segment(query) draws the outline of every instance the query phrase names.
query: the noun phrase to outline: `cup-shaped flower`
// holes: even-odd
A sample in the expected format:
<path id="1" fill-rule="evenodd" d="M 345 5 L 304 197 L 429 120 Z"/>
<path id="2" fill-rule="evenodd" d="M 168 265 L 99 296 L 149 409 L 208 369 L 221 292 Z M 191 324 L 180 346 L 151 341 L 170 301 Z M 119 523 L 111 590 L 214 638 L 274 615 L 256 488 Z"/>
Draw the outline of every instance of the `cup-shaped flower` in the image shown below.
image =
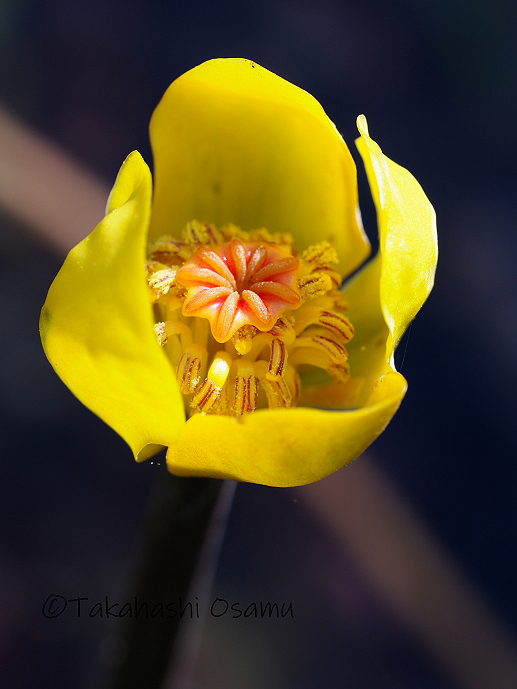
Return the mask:
<path id="1" fill-rule="evenodd" d="M 388 159 L 369 135 L 364 115 L 358 118 L 358 149 L 363 159 L 378 214 L 379 253 L 340 288 L 341 281 L 367 260 L 370 248 L 359 218 L 355 164 L 345 143 L 317 101 L 307 93 L 246 59 L 210 60 L 180 77 L 168 89 L 150 121 L 155 170 L 154 196 L 149 169 L 136 151 L 125 160 L 109 198 L 106 217 L 69 255 L 51 287 L 41 315 L 41 335 L 47 357 L 63 381 L 81 401 L 122 435 L 140 461 L 166 446 L 168 469 L 175 474 L 220 477 L 278 486 L 301 485 L 323 478 L 359 455 L 385 429 L 406 392 L 406 381 L 394 368 L 394 348 L 432 289 L 437 253 L 434 210 L 410 172 Z"/>

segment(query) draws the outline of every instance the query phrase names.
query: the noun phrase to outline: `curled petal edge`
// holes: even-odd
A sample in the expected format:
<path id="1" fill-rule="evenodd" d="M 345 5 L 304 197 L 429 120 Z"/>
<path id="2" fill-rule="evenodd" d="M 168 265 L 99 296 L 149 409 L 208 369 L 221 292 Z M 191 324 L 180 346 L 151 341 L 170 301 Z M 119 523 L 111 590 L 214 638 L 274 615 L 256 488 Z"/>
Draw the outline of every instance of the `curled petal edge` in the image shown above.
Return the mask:
<path id="1" fill-rule="evenodd" d="M 377 213 L 381 262 L 380 287 L 380 302 L 384 318 L 390 332 L 387 344 L 387 353 L 390 358 L 406 328 L 426 300 L 433 286 L 438 254 L 435 211 L 420 185 L 410 172 L 385 156 L 376 142 L 370 138 L 365 115 L 360 115 L 356 121 L 361 137 L 355 142 L 363 159 Z"/>
<path id="2" fill-rule="evenodd" d="M 151 178 L 149 169 L 138 152 L 132 152 L 124 162 L 108 201 L 107 214 L 91 234 L 72 250 L 50 288 L 40 319 L 40 333 L 46 355 L 56 372 L 78 399 L 120 434 L 130 446 L 136 458 L 141 460 L 176 441 L 184 421 L 183 403 L 170 365 L 156 340 L 153 329 L 152 311 L 146 288 L 144 264 L 151 203 Z"/>

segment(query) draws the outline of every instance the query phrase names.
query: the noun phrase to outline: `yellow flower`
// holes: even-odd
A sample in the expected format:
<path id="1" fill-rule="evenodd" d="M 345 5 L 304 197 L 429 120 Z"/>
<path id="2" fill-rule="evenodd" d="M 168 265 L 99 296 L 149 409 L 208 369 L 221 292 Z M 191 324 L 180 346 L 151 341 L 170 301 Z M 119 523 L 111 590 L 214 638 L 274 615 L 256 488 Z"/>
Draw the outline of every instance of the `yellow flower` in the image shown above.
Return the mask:
<path id="1" fill-rule="evenodd" d="M 437 254 L 434 210 L 411 173 L 388 159 L 369 136 L 365 116 L 358 117 L 358 148 L 364 162 L 378 215 L 380 252 L 338 293 L 335 284 L 363 263 L 370 250 L 359 219 L 355 165 L 345 144 L 317 101 L 305 92 L 246 59 L 210 60 L 180 77 L 168 89 L 150 121 L 155 167 L 154 198 L 149 169 L 136 151 L 125 160 L 109 198 L 106 217 L 69 255 L 50 289 L 41 317 L 41 335 L 47 358 L 72 392 L 126 440 L 139 461 L 166 447 L 169 470 L 175 474 L 221 477 L 278 486 L 302 485 L 323 478 L 359 455 L 383 430 L 396 411 L 406 391 L 406 380 L 394 369 L 393 352 L 404 331 L 429 294 L 433 283 Z"/>

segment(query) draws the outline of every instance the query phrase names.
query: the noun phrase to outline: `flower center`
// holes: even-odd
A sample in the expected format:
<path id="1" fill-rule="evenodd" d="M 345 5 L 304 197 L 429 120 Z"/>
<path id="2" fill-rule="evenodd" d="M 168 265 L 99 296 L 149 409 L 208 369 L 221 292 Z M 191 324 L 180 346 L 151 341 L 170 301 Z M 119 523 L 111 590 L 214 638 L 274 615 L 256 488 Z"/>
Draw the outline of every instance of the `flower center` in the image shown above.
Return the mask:
<path id="1" fill-rule="evenodd" d="M 182 308 L 183 315 L 200 317 L 208 319 L 214 339 L 220 343 L 227 342 L 239 328 L 250 325 L 261 331 L 269 331 L 280 315 L 288 309 L 297 308 L 301 303 L 298 279 L 300 271 L 299 260 L 279 245 L 268 243 L 245 243 L 236 238 L 230 242 L 211 248 L 201 245 L 176 273 L 176 282 L 187 289 L 187 295 Z"/>
<path id="2" fill-rule="evenodd" d="M 219 228 L 193 221 L 184 228 L 181 240 L 163 237 L 149 245 L 147 265 L 148 281 L 156 318 L 155 333 L 175 369 L 179 387 L 192 411 L 240 416 L 262 407 L 288 407 L 297 404 L 301 387 L 298 366 L 314 366 L 327 372 L 331 378 L 343 384 L 349 377 L 345 344 L 353 335 L 353 326 L 342 313 L 347 304 L 338 288 L 342 277 L 332 268 L 337 259 L 335 252 L 327 242 L 310 247 L 299 256 L 293 254 L 292 237 L 259 230 L 246 233 L 231 225 Z"/>

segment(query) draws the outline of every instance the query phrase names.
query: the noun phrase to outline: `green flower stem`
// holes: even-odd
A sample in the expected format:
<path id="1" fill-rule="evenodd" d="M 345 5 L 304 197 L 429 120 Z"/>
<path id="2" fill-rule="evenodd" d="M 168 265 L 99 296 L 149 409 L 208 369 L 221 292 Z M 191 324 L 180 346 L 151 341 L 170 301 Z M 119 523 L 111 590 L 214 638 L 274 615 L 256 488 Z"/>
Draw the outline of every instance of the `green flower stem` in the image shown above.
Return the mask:
<path id="1" fill-rule="evenodd" d="M 203 604 L 207 601 L 235 483 L 214 479 L 177 477 L 167 473 L 162 477 L 151 505 L 150 518 L 147 525 L 144 551 L 134 590 L 129 598 L 136 596 L 141 613 L 137 616 L 135 609 L 125 628 L 121 629 L 120 647 L 122 660 L 116 669 L 109 685 L 110 689 L 156 689 L 173 686 L 181 677 L 182 683 L 191 671 L 203 624 Z M 170 610 L 152 617 L 150 613 L 154 606 L 161 603 L 174 605 Z M 187 619 L 190 624 L 186 634 L 182 629 Z M 187 611 L 182 617 L 179 613 L 180 606 Z M 193 618 L 191 623 L 189 601 L 192 605 Z M 172 609 L 176 609 L 176 615 L 168 617 Z M 201 615 L 197 618 L 196 601 Z"/>

